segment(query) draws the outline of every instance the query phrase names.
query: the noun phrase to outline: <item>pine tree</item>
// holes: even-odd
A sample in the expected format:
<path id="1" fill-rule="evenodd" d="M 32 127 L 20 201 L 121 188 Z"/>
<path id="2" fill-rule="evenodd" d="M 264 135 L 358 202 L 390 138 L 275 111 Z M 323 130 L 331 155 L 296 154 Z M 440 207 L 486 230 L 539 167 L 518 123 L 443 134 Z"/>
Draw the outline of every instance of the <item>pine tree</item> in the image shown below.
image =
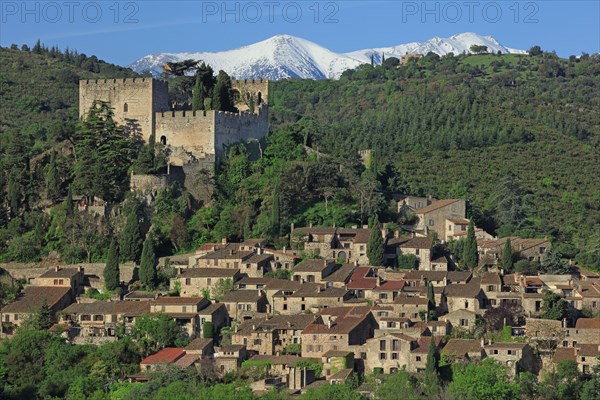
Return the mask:
<path id="1" fill-rule="evenodd" d="M 435 338 L 432 336 L 431 338 L 427 356 L 425 372 L 425 379 L 424 381 L 427 393 L 431 397 L 435 395 L 438 391 L 439 387 L 438 368 L 438 362 L 437 349 L 435 343 Z"/>
<path id="2" fill-rule="evenodd" d="M 467 233 L 463 249 L 463 257 L 464 265 L 471 270 L 475 269 L 478 264 L 478 257 L 477 244 L 474 230 L 474 226 L 472 221 L 470 221 L 468 226 Z"/>
<path id="3" fill-rule="evenodd" d="M 60 196 L 60 180 L 58 172 L 57 164 L 56 159 L 56 154 L 54 151 L 51 155 L 50 161 L 47 168 L 45 179 L 47 195 L 47 198 L 51 200 L 57 200 Z"/>
<path id="4" fill-rule="evenodd" d="M 35 316 L 35 328 L 41 330 L 46 330 L 50 328 L 54 323 L 54 319 L 51 308 L 49 306 L 45 298 L 42 305 Z"/>
<path id="5" fill-rule="evenodd" d="M 109 247 L 108 256 L 104 271 L 103 273 L 105 282 L 105 288 L 110 291 L 116 289 L 120 284 L 119 254 L 117 244 L 115 239 L 113 238 Z"/>
<path id="6" fill-rule="evenodd" d="M 507 239 L 504 246 L 502 254 L 502 260 L 501 264 L 503 269 L 508 272 L 512 272 L 514 265 L 513 260 L 512 247 L 510 239 Z"/>
<path id="7" fill-rule="evenodd" d="M 145 241 L 144 241 L 141 258 L 139 273 L 140 280 L 147 288 L 152 289 L 154 288 L 157 282 L 156 258 L 152 234 L 149 234 Z"/>
<path id="8" fill-rule="evenodd" d="M 140 258 L 143 242 L 140 226 L 140 222 L 141 206 L 136 202 L 131 208 L 127 217 L 124 229 L 121 236 L 120 245 L 120 257 L 122 261 L 133 261 L 137 262 Z"/>
<path id="9" fill-rule="evenodd" d="M 233 103 L 232 92 L 232 83 L 230 78 L 228 74 L 221 70 L 218 75 L 216 83 L 214 88 L 212 106 L 214 110 L 227 111 L 233 112 L 236 111 Z"/>
<path id="10" fill-rule="evenodd" d="M 381 234 L 379 221 L 376 218 L 373 225 L 371 228 L 371 232 L 368 240 L 367 247 L 367 255 L 369 262 L 372 266 L 379 266 L 383 265 L 384 261 L 384 251 L 385 251 L 383 238 Z"/>

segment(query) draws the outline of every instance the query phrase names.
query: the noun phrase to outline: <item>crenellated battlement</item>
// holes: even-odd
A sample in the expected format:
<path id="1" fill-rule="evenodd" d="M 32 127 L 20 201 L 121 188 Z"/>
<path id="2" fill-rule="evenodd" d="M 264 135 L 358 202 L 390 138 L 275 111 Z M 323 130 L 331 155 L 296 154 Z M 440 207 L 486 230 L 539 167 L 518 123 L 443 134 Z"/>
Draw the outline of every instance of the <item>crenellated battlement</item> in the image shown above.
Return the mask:
<path id="1" fill-rule="evenodd" d="M 232 80 L 232 85 L 236 86 L 235 85 L 236 83 L 251 84 L 263 84 L 268 83 L 268 79 L 265 79 L 261 78 L 259 79 L 246 79 L 236 80 Z"/>

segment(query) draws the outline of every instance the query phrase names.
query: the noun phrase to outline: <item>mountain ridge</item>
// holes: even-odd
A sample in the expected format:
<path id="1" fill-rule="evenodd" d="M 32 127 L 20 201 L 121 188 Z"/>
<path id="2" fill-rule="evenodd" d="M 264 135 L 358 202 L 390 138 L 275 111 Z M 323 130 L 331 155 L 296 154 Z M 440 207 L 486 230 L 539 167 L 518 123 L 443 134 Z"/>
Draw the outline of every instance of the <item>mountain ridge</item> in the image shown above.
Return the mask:
<path id="1" fill-rule="evenodd" d="M 192 59 L 206 62 L 215 70 L 222 69 L 237 79 L 267 78 L 273 80 L 292 78 L 319 79 L 338 79 L 346 69 L 353 69 L 362 64 L 371 62 L 371 56 L 375 63 L 381 63 L 382 57 L 400 57 L 405 54 L 426 54 L 431 51 L 440 55 L 451 53 L 469 52 L 470 45 L 484 45 L 491 52 L 522 54 L 526 51 L 506 47 L 490 36 L 483 36 L 469 31 L 446 38 L 435 37 L 424 42 L 414 42 L 388 47 L 362 49 L 345 53 L 337 53 L 327 48 L 303 38 L 285 34 L 277 35 L 256 43 L 229 50 L 217 52 L 199 52 L 157 53 L 144 56 L 128 66 L 138 73 L 149 71 L 156 76 L 160 75 L 164 63 Z"/>

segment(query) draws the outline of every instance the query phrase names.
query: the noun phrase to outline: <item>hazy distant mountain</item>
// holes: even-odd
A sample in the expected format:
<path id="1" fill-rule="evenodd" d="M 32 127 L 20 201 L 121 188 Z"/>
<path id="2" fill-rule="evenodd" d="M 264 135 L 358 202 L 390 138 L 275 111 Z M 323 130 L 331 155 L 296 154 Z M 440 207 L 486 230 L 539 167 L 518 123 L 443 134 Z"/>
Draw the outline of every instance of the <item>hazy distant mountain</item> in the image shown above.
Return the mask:
<path id="1" fill-rule="evenodd" d="M 154 75 L 159 75 L 165 62 L 179 61 L 187 59 L 201 60 L 211 65 L 215 71 L 222 69 L 236 79 L 247 79 L 264 77 L 274 80 L 297 77 L 314 79 L 337 78 L 346 70 L 370 62 L 372 55 L 376 63 L 380 62 L 383 53 L 386 57 L 400 57 L 408 53 L 418 53 L 425 54 L 432 52 L 442 55 L 454 53 L 470 52 L 469 48 L 474 44 L 487 46 L 489 52 L 516 53 L 525 53 L 525 51 L 512 49 L 502 45 L 491 36 L 481 36 L 474 33 L 463 33 L 449 38 L 434 38 L 422 43 L 411 43 L 383 48 L 364 49 L 346 53 L 337 53 L 310 41 L 290 35 L 278 35 L 254 44 L 231 50 L 218 52 L 161 53 L 145 56 L 129 65 L 136 72 L 151 71 Z"/>

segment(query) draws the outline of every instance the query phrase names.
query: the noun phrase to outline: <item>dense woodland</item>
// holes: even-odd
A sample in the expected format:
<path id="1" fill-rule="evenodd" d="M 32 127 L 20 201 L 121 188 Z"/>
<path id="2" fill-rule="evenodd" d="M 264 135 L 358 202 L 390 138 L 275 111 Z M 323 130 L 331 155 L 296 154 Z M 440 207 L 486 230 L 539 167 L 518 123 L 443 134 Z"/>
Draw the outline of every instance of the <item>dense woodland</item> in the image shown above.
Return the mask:
<path id="1" fill-rule="evenodd" d="M 289 80 L 272 83 L 270 97 L 272 132 L 260 157 L 252 146 L 233 147 L 226 161 L 217 168 L 215 200 L 211 207 L 197 209 L 184 189 L 176 187 L 161 194 L 152 210 L 133 207 L 146 220 L 141 235 L 152 225 L 158 255 L 187 251 L 208 240 L 239 239 L 254 236 L 270 237 L 281 246 L 292 225 L 316 224 L 346 226 L 366 223 L 374 216 L 384 223 L 399 224 L 407 222 L 395 214 L 392 193 L 466 198 L 470 203 L 468 213 L 478 225 L 497 235 L 551 236 L 562 258 L 575 258 L 587 267 L 598 268 L 600 261 L 600 189 L 596 181 L 600 173 L 600 120 L 597 111 L 600 104 L 600 60 L 598 55 L 559 59 L 555 54 L 537 51 L 529 55 L 430 55 L 401 67 L 393 57 L 378 66 L 367 65 L 344 73 L 339 81 Z M 1 48 L 4 69 L 0 73 L 2 107 L 0 117 L 2 129 L 0 188 L 0 258 L 5 261 L 37 261 L 51 253 L 69 261 L 105 261 L 112 233 L 122 233 L 131 203 L 139 202 L 127 192 L 128 171 L 161 172 L 164 167 L 160 144 L 145 144 L 121 136 L 110 120 L 110 104 L 86 123 L 77 120 L 78 79 L 135 76 L 133 72 L 69 50 L 49 49 L 38 43 L 31 48 Z M 63 204 L 69 192 L 76 196 L 97 196 L 117 206 L 116 217 L 106 221 L 86 221 L 87 216 L 64 216 Z M 173 97 L 181 96 L 182 88 L 189 88 L 187 100 L 202 109 L 209 89 L 220 82 L 201 65 L 195 77 L 169 77 Z M 104 143 L 94 142 L 93 135 L 103 131 L 115 131 Z M 371 155 L 363 164 L 357 151 L 371 149 Z M 85 235 L 65 235 L 64 227 Z M 113 169 L 98 168 L 111 159 Z M 43 208 L 59 204 L 46 214 Z M 102 146 L 105 152 L 93 153 Z"/>
<path id="2" fill-rule="evenodd" d="M 226 160 L 216 168 L 214 202 L 200 209 L 182 187 L 161 191 L 151 208 L 127 191 L 129 172 L 159 173 L 165 170 L 162 146 L 125 137 L 111 118 L 110 104 L 98 103 L 83 122 L 78 120 L 77 99 L 78 79 L 136 76 L 132 71 L 68 50 L 49 49 L 38 43 L 32 47 L 0 48 L 0 132 L 0 261 L 35 262 L 58 257 L 65 262 L 106 261 L 108 266 L 131 260 L 139 261 L 141 285 L 164 290 L 168 271 L 155 269 L 157 256 L 187 252 L 208 241 L 267 236 L 275 246 L 288 245 L 290 227 L 311 224 L 346 226 L 383 222 L 397 227 L 409 221 L 395 212 L 393 193 L 469 199 L 468 215 L 480 226 L 497 235 L 551 236 L 555 250 L 544 265 L 514 264 L 527 273 L 564 267 L 563 259 L 574 258 L 584 266 L 600 269 L 600 115 L 600 58 L 596 55 L 559 59 L 552 53 L 535 51 L 528 55 L 429 56 L 401 67 L 393 57 L 378 66 L 367 65 L 345 73 L 339 81 L 290 80 L 272 83 L 270 97 L 272 133 L 260 147 L 242 145 L 232 148 Z M 0 344 L 0 398 L 137 399 L 255 399 L 246 383 L 265 372 L 251 365 L 220 381 L 210 374 L 192 376 L 180 370 L 165 370 L 147 384 L 118 383 L 119 378 L 137 371 L 140 359 L 160 347 L 186 345 L 167 318 L 140 319 L 132 337 L 98 347 L 70 345 L 46 330 L 53 322 L 44 308 L 10 340 Z M 581 377 L 573 363 L 563 362 L 555 373 L 538 378 L 525 374 L 508 380 L 502 367 L 488 360 L 478 365 L 448 366 L 429 351 L 427 372 L 415 376 L 402 372 L 389 376 L 352 377 L 345 385 L 328 385 L 303 395 L 301 399 L 359 399 L 358 386 L 374 391 L 381 398 L 425 398 L 502 399 L 525 398 L 564 399 L 594 399 L 600 391 L 599 375 Z M 194 77 L 169 77 L 175 102 L 191 102 L 195 109 L 214 106 L 214 93 L 227 93 L 216 77 L 205 86 L 199 73 Z M 80 197 L 100 196 L 114 207 L 113 217 L 105 220 L 74 207 Z M 0 306 L 18 293 L 19 285 L 0 271 Z M 565 308 L 559 299 L 553 302 L 560 310 L 549 309 L 547 318 L 560 319 Z M 450 246 L 458 258 L 469 253 L 462 242 Z M 264 398 L 287 399 L 286 394 L 271 392 Z M 373 150 L 363 163 L 357 151 Z"/>

